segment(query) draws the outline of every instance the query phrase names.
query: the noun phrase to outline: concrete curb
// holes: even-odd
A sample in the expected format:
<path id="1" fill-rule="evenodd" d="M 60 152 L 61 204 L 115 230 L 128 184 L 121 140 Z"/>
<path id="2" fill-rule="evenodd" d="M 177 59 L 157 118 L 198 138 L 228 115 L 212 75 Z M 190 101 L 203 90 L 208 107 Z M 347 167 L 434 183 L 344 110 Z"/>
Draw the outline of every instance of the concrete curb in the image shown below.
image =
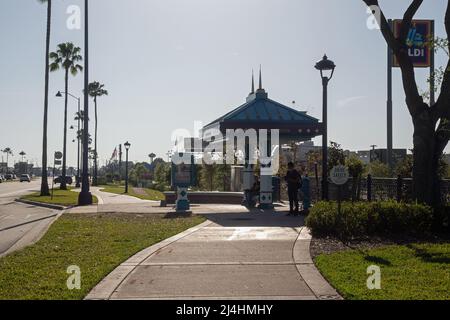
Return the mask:
<path id="1" fill-rule="evenodd" d="M 121 264 L 95 286 L 83 300 L 109 300 L 113 294 L 129 274 L 139 265 L 156 252 L 173 243 L 211 224 L 211 221 L 206 221 L 198 225 L 176 235 L 151 246 L 137 253 Z"/>
<path id="2" fill-rule="evenodd" d="M 19 199 L 15 199 L 15 202 L 31 205 L 41 207 L 62 211 L 68 209 L 72 208 L 74 206 L 68 207 L 57 205 L 49 204 L 38 202 L 27 200 Z"/>
<path id="3" fill-rule="evenodd" d="M 293 249 L 293 260 L 300 275 L 317 298 L 321 300 L 342 300 L 342 297 L 338 293 L 323 277 L 312 261 L 310 253 L 311 234 L 307 227 L 302 227 Z"/>
<path id="4" fill-rule="evenodd" d="M 23 238 L 22 238 L 7 250 L 7 251 L 0 255 L 0 258 L 8 255 L 14 252 L 25 248 L 33 245 L 40 241 L 50 228 L 64 213 L 63 210 L 55 215 L 50 216 L 52 217 L 45 218 L 41 220 L 34 221 L 41 224 L 46 224 L 42 228 L 37 230 L 37 231 L 27 235 Z M 48 223 L 46 223 L 47 218 L 52 220 Z"/>

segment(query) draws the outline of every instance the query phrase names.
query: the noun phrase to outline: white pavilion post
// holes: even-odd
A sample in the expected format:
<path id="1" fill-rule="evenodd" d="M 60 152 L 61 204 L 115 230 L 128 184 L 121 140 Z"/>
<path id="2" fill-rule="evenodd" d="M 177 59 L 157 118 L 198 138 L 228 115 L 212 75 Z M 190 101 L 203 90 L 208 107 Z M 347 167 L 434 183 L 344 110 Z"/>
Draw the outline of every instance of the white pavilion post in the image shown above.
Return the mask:
<path id="1" fill-rule="evenodd" d="M 267 132 L 267 130 L 260 130 L 259 134 L 260 164 L 260 200 L 259 198 L 260 205 L 259 207 L 263 209 L 269 209 L 273 208 L 273 188 L 272 179 L 273 175 L 272 160 L 272 144 L 270 135 Z"/>
<path id="2" fill-rule="evenodd" d="M 250 149 L 249 142 L 245 141 L 245 162 L 243 172 L 243 187 L 244 191 L 246 190 L 250 190 L 252 187 L 254 183 L 254 174 L 253 165 L 250 158 Z"/>

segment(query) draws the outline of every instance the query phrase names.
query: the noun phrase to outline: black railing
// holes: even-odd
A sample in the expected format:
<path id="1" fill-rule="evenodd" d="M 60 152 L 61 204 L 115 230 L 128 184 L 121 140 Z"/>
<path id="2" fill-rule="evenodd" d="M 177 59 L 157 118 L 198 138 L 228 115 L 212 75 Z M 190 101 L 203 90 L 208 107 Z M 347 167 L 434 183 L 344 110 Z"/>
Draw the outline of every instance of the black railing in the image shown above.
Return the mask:
<path id="1" fill-rule="evenodd" d="M 407 202 L 412 201 L 412 178 L 404 178 L 400 177 L 394 178 L 376 178 L 369 175 L 365 178 L 360 178 L 354 186 L 352 177 L 344 186 L 341 187 L 341 195 L 343 199 L 348 200 L 377 201 L 390 200 L 403 201 Z M 317 183 L 316 179 L 310 179 L 310 195 L 313 202 L 321 201 L 321 182 Z M 440 180 L 440 190 L 442 202 L 446 203 L 450 202 L 450 180 Z M 330 183 L 329 188 L 329 196 L 330 200 L 337 200 L 338 187 Z M 281 198 L 286 201 L 287 198 L 287 192 L 285 183 L 282 183 L 281 188 Z"/>

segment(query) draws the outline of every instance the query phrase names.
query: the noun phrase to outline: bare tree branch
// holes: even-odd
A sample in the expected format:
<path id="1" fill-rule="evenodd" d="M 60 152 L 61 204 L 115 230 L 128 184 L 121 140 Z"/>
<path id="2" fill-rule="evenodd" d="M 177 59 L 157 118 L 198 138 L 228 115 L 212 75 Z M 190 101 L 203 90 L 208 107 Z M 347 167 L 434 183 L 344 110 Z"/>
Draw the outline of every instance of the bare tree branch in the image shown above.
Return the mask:
<path id="1" fill-rule="evenodd" d="M 450 37 L 450 0 L 448 2 L 445 19 L 445 27 L 447 35 L 447 38 L 449 41 Z M 450 54 L 450 42 L 448 42 L 448 51 Z"/>
<path id="2" fill-rule="evenodd" d="M 402 23 L 399 40 L 400 41 L 402 45 L 404 45 L 409 31 L 411 27 L 412 20 L 415 15 L 422 4 L 424 0 L 413 0 L 413 1 L 405 13 L 403 18 Z"/>
<path id="3" fill-rule="evenodd" d="M 380 27 L 382 34 L 386 41 L 389 47 L 395 52 L 400 50 L 401 46 L 400 42 L 396 39 L 384 14 L 380 7 L 379 8 L 378 0 L 363 0 L 369 8 L 373 7 L 377 7 L 379 11 L 380 15 L 380 22 L 379 20 Z"/>
<path id="4" fill-rule="evenodd" d="M 432 108 L 432 114 L 433 118 L 437 121 L 438 119 L 442 117 L 450 119 L 450 58 L 447 65 L 445 70 L 439 97 L 436 103 Z"/>
<path id="5" fill-rule="evenodd" d="M 441 86 L 440 95 L 432 111 L 433 112 L 432 116 L 433 116 L 435 120 L 442 118 L 450 119 L 450 57 L 445 70 L 444 69 L 444 73 L 443 80 Z M 448 4 L 445 19 L 445 27 L 447 34 L 448 38 L 450 35 L 450 0 L 448 0 Z M 449 48 L 450 53 L 450 44 L 448 44 Z"/>
<path id="6" fill-rule="evenodd" d="M 439 157 L 441 156 L 444 150 L 447 145 L 450 138 L 450 121 L 447 119 L 441 119 L 441 121 L 436 131 L 435 141 L 436 143 L 435 155 Z"/>
<path id="7" fill-rule="evenodd" d="M 403 41 L 401 35 L 398 40 L 394 35 L 388 22 L 383 12 L 379 6 L 378 0 L 362 0 L 366 5 L 372 8 L 375 6 L 378 8 L 380 15 L 380 29 L 388 45 L 393 51 L 401 68 L 402 74 L 403 85 L 406 97 L 406 102 L 409 111 L 412 117 L 415 117 L 425 110 L 428 106 L 423 101 L 423 99 L 419 92 L 415 77 L 414 66 L 408 54 L 405 41 L 408 31 L 405 33 Z M 407 28 L 406 30 L 409 30 L 413 18 L 423 2 L 423 0 L 413 0 L 404 15 L 406 22 L 401 29 Z"/>

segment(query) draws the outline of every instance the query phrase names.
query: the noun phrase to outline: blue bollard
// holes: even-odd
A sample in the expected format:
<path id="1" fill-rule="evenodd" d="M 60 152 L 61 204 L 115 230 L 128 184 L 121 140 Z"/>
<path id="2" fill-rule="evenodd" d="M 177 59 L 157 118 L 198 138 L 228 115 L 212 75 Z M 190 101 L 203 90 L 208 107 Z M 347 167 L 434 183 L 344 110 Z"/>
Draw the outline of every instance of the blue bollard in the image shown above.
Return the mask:
<path id="1" fill-rule="evenodd" d="M 311 207 L 310 188 L 310 181 L 308 176 L 307 176 L 303 178 L 302 183 L 302 188 L 301 188 L 303 195 L 303 210 L 307 211 Z"/>

